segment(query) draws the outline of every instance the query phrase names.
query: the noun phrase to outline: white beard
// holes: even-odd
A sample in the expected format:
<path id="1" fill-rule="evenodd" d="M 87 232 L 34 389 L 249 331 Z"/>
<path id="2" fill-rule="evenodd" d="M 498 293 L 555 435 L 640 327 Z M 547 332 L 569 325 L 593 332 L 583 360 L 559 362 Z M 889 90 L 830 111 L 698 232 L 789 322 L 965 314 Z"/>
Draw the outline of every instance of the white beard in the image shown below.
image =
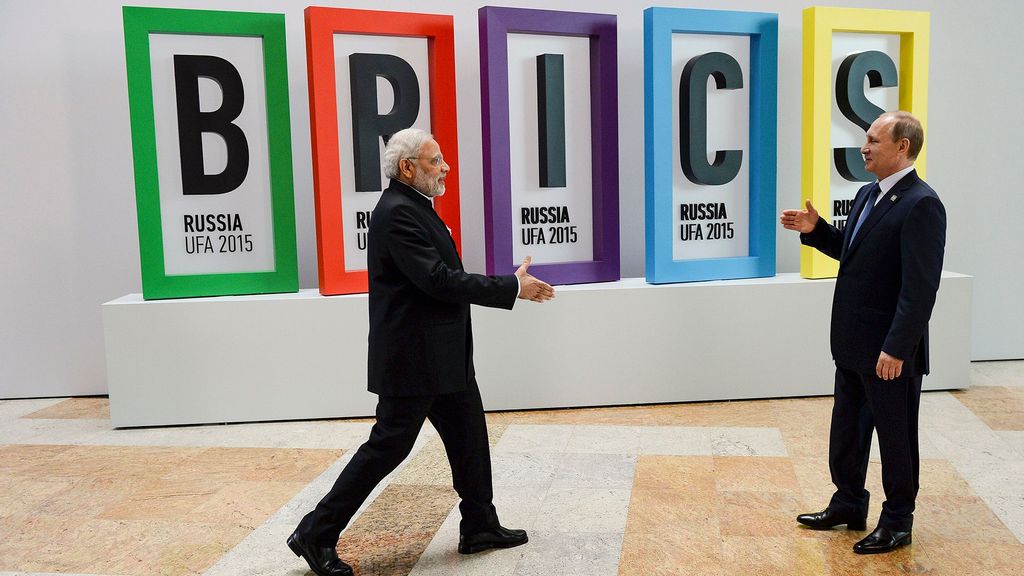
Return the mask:
<path id="1" fill-rule="evenodd" d="M 445 183 L 436 178 L 430 179 L 423 172 L 418 172 L 413 182 L 413 187 L 425 195 L 431 198 L 442 196 L 445 192 Z"/>

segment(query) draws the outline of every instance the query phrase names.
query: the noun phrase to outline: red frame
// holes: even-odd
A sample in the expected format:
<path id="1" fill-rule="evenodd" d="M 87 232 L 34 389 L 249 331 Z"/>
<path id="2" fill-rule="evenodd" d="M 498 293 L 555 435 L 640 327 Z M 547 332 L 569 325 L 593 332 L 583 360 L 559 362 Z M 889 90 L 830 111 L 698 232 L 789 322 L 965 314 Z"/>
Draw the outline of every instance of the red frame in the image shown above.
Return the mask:
<path id="1" fill-rule="evenodd" d="M 345 264 L 340 175 L 340 157 L 338 130 L 338 106 L 335 71 L 334 34 L 367 34 L 389 36 L 426 37 L 428 45 L 430 116 L 431 129 L 451 168 L 446 178 L 446 194 L 434 200 L 435 210 L 450 229 L 457 248 L 461 254 L 461 228 L 453 16 L 443 15 L 316 7 L 306 7 L 305 16 L 317 247 L 320 294 L 327 295 L 360 293 L 368 291 L 368 275 L 366 271 L 346 271 Z"/>

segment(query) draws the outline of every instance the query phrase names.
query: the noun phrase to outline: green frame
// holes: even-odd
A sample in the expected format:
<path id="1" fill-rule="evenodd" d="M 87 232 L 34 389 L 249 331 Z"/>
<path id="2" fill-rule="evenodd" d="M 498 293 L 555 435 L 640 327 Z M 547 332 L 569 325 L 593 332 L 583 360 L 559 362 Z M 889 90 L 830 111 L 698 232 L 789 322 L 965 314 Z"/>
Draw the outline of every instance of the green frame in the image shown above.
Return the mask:
<path id="1" fill-rule="evenodd" d="M 291 292 L 298 291 L 298 281 L 287 64 L 285 37 L 285 15 L 279 14 L 151 8 L 124 6 L 123 15 L 141 266 L 144 299 Z M 275 269 L 268 272 L 178 275 L 168 276 L 165 271 L 160 204 L 149 36 L 155 33 L 261 37 L 263 45 Z"/>

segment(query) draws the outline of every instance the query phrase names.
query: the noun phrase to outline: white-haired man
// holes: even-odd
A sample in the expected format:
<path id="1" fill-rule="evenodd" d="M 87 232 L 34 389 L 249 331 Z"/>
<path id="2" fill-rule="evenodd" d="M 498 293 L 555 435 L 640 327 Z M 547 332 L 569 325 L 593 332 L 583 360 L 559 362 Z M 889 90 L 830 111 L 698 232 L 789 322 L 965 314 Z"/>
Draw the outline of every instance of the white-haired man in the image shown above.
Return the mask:
<path id="1" fill-rule="evenodd" d="M 408 456 L 425 419 L 429 419 L 443 442 L 451 467 L 454 487 L 461 498 L 460 553 L 469 554 L 493 548 L 507 548 L 527 543 L 526 532 L 501 527 L 494 507 L 486 423 L 473 367 L 470 304 L 511 309 L 517 297 L 542 303 L 555 295 L 552 287 L 528 274 L 529 257 L 513 275 L 487 276 L 465 272 L 447 227 L 433 209 L 432 199 L 443 194 L 449 168 L 434 137 L 419 129 L 405 129 L 391 136 L 385 149 L 383 169 L 391 180 L 373 212 L 368 233 L 369 314 L 368 389 L 379 395 L 375 424 L 366 443 L 362 445 L 318 506 L 303 518 L 287 543 L 320 576 L 352 575 L 352 569 L 337 556 L 336 547 L 340 533 L 376 485 Z"/>

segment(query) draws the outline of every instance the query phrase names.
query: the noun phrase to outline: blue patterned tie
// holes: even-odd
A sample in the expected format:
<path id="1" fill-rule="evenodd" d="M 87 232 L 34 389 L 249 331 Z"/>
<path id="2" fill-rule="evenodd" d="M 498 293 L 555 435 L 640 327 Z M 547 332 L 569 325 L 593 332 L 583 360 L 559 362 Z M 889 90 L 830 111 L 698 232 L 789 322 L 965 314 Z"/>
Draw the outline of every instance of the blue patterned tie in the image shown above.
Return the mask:
<path id="1" fill-rule="evenodd" d="M 868 193 L 866 203 L 854 228 L 851 238 L 851 243 L 856 236 L 861 226 L 867 219 L 877 199 L 880 187 L 877 181 L 870 186 Z"/>

